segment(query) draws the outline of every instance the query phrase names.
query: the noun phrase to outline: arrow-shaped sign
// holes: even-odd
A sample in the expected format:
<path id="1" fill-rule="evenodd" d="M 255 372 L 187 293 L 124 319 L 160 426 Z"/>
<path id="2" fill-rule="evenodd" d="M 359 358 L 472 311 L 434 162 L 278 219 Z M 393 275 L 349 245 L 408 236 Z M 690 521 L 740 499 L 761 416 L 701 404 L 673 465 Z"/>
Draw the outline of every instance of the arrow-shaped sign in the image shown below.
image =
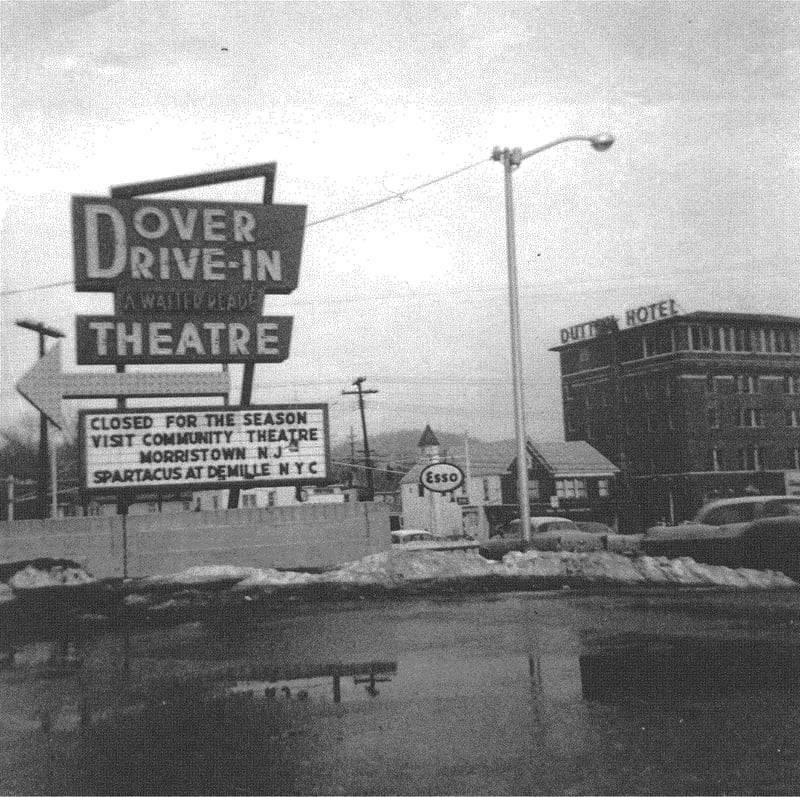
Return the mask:
<path id="1" fill-rule="evenodd" d="M 178 372 L 108 373 L 66 373 L 62 372 L 61 345 L 59 341 L 16 383 L 17 390 L 56 426 L 65 432 L 66 426 L 62 413 L 61 401 L 65 398 L 132 398 L 166 396 L 227 396 L 230 389 L 229 372 L 200 372 L 182 373 Z"/>

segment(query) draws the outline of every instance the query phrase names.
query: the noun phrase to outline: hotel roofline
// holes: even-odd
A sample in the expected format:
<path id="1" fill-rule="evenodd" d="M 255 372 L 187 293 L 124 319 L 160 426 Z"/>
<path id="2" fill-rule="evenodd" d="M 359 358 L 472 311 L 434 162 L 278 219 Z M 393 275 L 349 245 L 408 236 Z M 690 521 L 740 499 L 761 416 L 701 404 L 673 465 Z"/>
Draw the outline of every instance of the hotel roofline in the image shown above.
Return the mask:
<path id="1" fill-rule="evenodd" d="M 705 311 L 695 311 L 690 313 L 678 314 L 669 317 L 627 327 L 620 327 L 615 333 L 619 335 L 626 335 L 659 326 L 702 322 L 715 323 L 731 323 L 744 322 L 756 324 L 768 324 L 800 326 L 800 317 L 766 314 L 754 314 L 735 312 Z M 551 347 L 549 351 L 556 352 L 605 338 L 614 333 L 609 331 L 589 337 Z"/>

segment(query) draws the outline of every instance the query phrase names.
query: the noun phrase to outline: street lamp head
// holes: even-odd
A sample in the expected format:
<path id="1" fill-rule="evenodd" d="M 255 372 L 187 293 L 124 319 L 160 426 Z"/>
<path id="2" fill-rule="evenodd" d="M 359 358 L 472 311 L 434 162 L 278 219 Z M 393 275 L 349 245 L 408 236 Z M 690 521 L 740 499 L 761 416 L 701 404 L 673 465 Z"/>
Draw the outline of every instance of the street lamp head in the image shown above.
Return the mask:
<path id="1" fill-rule="evenodd" d="M 595 135 L 589 138 L 592 147 L 596 150 L 601 152 L 607 150 L 611 147 L 615 140 L 613 135 L 606 133 Z"/>

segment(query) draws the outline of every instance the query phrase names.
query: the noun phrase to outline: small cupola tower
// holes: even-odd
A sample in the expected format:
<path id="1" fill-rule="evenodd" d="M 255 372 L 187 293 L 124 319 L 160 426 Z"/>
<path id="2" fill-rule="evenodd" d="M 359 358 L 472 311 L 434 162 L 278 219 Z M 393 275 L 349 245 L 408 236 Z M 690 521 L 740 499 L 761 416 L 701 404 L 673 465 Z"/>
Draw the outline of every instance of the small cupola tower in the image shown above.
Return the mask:
<path id="1" fill-rule="evenodd" d="M 418 447 L 421 451 L 421 458 L 426 459 L 432 462 L 440 461 L 439 442 L 431 428 L 430 425 L 426 425 L 425 429 L 419 442 Z"/>

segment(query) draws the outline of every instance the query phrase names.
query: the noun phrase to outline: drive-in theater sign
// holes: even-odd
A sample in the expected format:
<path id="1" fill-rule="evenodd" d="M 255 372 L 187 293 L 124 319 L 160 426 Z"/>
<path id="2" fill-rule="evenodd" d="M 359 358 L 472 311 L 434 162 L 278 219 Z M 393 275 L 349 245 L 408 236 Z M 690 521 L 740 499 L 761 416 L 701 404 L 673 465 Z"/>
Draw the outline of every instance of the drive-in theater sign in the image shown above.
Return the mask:
<path id="1" fill-rule="evenodd" d="M 84 410 L 78 414 L 83 492 L 187 489 L 193 487 L 234 488 L 242 486 L 325 483 L 330 472 L 327 405 L 249 406 L 254 363 L 278 363 L 288 358 L 293 317 L 261 315 L 265 295 L 289 293 L 297 287 L 307 206 L 270 204 L 275 164 L 265 170 L 265 204 L 255 204 L 134 198 L 134 194 L 152 193 L 262 175 L 261 166 L 123 187 L 108 197 L 72 197 L 75 281 L 77 291 L 114 292 L 114 316 L 88 315 L 76 318 L 77 363 L 128 366 L 196 363 L 245 363 L 241 405 L 138 409 Z"/>
<path id="2" fill-rule="evenodd" d="M 78 364 L 151 364 L 245 362 L 276 363 L 288 358 L 292 317 L 260 316 L 265 294 L 289 294 L 298 284 L 306 207 L 297 205 L 269 205 L 110 198 L 75 196 L 72 204 L 76 291 L 114 291 L 116 316 L 81 316 L 77 317 Z"/>

